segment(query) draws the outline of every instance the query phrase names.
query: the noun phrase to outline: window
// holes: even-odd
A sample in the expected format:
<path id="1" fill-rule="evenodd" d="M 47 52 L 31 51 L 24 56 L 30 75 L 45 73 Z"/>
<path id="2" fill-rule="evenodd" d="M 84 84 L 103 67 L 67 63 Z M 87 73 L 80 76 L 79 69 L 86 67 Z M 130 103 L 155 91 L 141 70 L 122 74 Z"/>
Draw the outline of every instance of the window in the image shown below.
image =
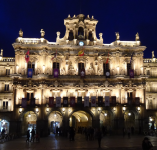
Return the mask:
<path id="1" fill-rule="evenodd" d="M 79 76 L 80 74 L 81 69 L 84 69 L 84 63 L 78 63 L 78 72 Z"/>
<path id="2" fill-rule="evenodd" d="M 6 75 L 10 75 L 10 69 L 6 69 Z"/>
<path id="3" fill-rule="evenodd" d="M 127 75 L 131 75 L 129 74 L 129 70 L 131 69 L 131 64 L 129 63 L 127 63 Z"/>
<path id="4" fill-rule="evenodd" d="M 27 93 L 27 101 L 29 101 L 29 95 L 31 94 Z"/>
<path id="5" fill-rule="evenodd" d="M 88 38 L 90 41 L 94 41 L 94 39 L 91 31 L 90 30 Z"/>
<path id="6" fill-rule="evenodd" d="M 31 93 L 31 99 L 35 98 L 34 97 L 34 93 Z"/>
<path id="7" fill-rule="evenodd" d="M 78 37 L 79 39 L 83 39 L 84 37 L 84 29 L 81 27 L 79 27 L 78 32 Z"/>
<path id="8" fill-rule="evenodd" d="M 103 69 L 104 75 L 106 75 L 106 71 L 110 70 L 109 69 L 109 63 L 106 64 L 105 62 L 103 65 Z"/>
<path id="9" fill-rule="evenodd" d="M 53 62 L 53 69 L 58 69 L 60 75 L 60 68 L 59 70 L 60 66 L 59 68 L 59 63 L 55 62 Z"/>
<path id="10" fill-rule="evenodd" d="M 35 63 L 34 62 L 32 63 L 33 62 L 28 62 L 28 68 L 32 68 L 33 69 L 33 73 L 35 76 Z"/>
<path id="11" fill-rule="evenodd" d="M 68 40 L 71 41 L 74 39 L 73 33 L 72 29 L 69 33 L 69 35 Z"/>
<path id="12" fill-rule="evenodd" d="M 150 75 L 150 70 L 147 70 L 147 75 Z"/>
<path id="13" fill-rule="evenodd" d="M 5 84 L 5 89 L 3 90 L 8 91 L 9 91 L 9 84 Z"/>
<path id="14" fill-rule="evenodd" d="M 8 101 L 3 101 L 3 109 L 8 109 Z"/>

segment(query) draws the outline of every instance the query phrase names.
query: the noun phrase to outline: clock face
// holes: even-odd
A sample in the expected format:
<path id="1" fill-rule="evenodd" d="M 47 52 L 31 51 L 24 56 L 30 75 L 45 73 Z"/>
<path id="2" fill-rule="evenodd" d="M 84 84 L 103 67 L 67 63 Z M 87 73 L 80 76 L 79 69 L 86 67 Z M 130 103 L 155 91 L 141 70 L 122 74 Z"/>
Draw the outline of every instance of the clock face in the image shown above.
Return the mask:
<path id="1" fill-rule="evenodd" d="M 80 41 L 79 44 L 79 46 L 84 46 L 84 42 Z"/>
<path id="2" fill-rule="evenodd" d="M 106 72 L 106 76 L 109 76 L 111 74 L 108 72 Z"/>

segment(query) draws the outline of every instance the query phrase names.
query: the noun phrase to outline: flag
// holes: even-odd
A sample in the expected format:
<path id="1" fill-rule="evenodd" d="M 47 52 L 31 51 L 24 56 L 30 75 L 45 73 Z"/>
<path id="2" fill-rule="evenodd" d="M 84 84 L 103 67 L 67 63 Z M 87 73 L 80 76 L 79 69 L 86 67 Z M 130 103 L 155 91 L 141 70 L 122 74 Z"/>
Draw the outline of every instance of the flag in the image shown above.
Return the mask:
<path id="1" fill-rule="evenodd" d="M 59 70 L 57 69 L 53 69 L 54 78 L 58 78 L 59 72 Z"/>
<path id="2" fill-rule="evenodd" d="M 30 59 L 29 54 L 29 49 L 25 55 L 25 59 L 28 64 L 29 61 L 29 57 Z"/>
<path id="3" fill-rule="evenodd" d="M 140 104 L 140 98 L 139 97 L 135 97 L 135 104 L 138 105 Z"/>
<path id="4" fill-rule="evenodd" d="M 85 96 L 84 99 L 84 107 L 87 107 L 85 106 L 89 107 L 89 97 Z"/>
<path id="5" fill-rule="evenodd" d="M 130 78 L 134 78 L 134 71 L 135 70 L 131 69 L 129 71 Z"/>
<path id="6" fill-rule="evenodd" d="M 63 97 L 63 107 L 68 107 L 68 97 Z"/>
<path id="7" fill-rule="evenodd" d="M 103 98 L 104 97 L 100 96 L 98 98 L 98 106 L 102 106 L 103 104 Z"/>
<path id="8" fill-rule="evenodd" d="M 28 68 L 27 74 L 27 78 L 32 78 L 33 73 L 33 69 L 32 68 Z"/>
<path id="9" fill-rule="evenodd" d="M 96 96 L 91 96 L 91 107 L 96 107 Z"/>
<path id="10" fill-rule="evenodd" d="M 78 52 L 78 56 L 83 56 L 84 54 L 84 46 L 83 49 Z"/>
<path id="11" fill-rule="evenodd" d="M 134 52 L 133 52 L 130 59 L 130 65 L 132 61 L 132 59 Z"/>
<path id="12" fill-rule="evenodd" d="M 53 107 L 54 105 L 54 97 L 49 97 L 49 107 Z"/>
<path id="13" fill-rule="evenodd" d="M 105 106 L 110 106 L 110 97 L 109 96 L 105 96 Z"/>
<path id="14" fill-rule="evenodd" d="M 27 107 L 27 98 L 22 98 L 22 107 L 25 108 Z"/>
<path id="15" fill-rule="evenodd" d="M 75 105 L 75 97 L 70 97 L 70 107 L 74 107 Z"/>
<path id="16" fill-rule="evenodd" d="M 77 97 L 77 105 L 80 106 L 82 105 L 82 97 Z"/>
<path id="17" fill-rule="evenodd" d="M 116 96 L 112 96 L 111 99 L 112 97 L 112 104 L 115 105 L 116 105 Z"/>
<path id="18" fill-rule="evenodd" d="M 81 69 L 80 72 L 81 79 L 82 78 L 86 77 L 85 76 L 85 69 Z"/>
<path id="19" fill-rule="evenodd" d="M 32 98 L 30 103 L 32 107 L 35 107 L 35 98 Z"/>
<path id="20" fill-rule="evenodd" d="M 54 56 L 54 57 L 51 58 L 51 60 L 54 60 L 52 59 L 57 58 L 57 49 L 56 52 Z"/>
<path id="21" fill-rule="evenodd" d="M 61 107 L 61 97 L 56 97 L 56 107 Z"/>
<path id="22" fill-rule="evenodd" d="M 109 52 L 108 55 L 108 57 L 106 61 L 106 65 L 108 62 L 109 56 Z"/>

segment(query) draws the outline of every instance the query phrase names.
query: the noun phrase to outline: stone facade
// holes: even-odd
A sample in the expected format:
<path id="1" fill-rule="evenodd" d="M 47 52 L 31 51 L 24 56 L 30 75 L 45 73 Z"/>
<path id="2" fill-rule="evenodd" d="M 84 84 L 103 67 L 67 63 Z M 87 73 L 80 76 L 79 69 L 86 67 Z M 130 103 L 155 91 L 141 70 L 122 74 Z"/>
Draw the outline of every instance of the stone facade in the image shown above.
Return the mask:
<path id="1" fill-rule="evenodd" d="M 157 104 L 156 100 L 157 82 L 157 60 L 152 52 L 152 58 L 148 59 L 143 59 L 143 53 L 146 47 L 140 45 L 140 41 L 138 33 L 135 36 L 135 41 L 120 41 L 120 37 L 119 33 L 116 33 L 116 40 L 110 44 L 103 44 L 103 40 L 102 33 L 99 33 L 99 40 L 96 36 L 96 26 L 98 22 L 92 15 L 92 17 L 81 15 L 65 18 L 64 23 L 66 29 L 64 38 L 60 38 L 60 32 L 57 32 L 56 42 L 50 42 L 44 38 L 45 33 L 43 29 L 40 30 L 41 38 L 23 38 L 23 31 L 19 30 L 19 36 L 13 44 L 12 44 L 15 51 L 15 58 L 9 58 L 3 57 L 3 50 L 1 50 L 0 65 L 0 119 L 9 121 L 10 125 L 9 132 L 15 132 L 24 134 L 27 129 L 22 126 L 26 120 L 26 122 L 36 122 L 36 128 L 44 136 L 48 135 L 52 121 L 59 122 L 64 132 L 70 124 L 71 127 L 75 124 L 76 129 L 79 126 L 91 126 L 96 127 L 105 126 L 118 133 L 122 131 L 122 127 L 134 127 L 136 132 L 140 130 L 147 130 L 150 125 L 156 127 L 156 110 Z M 61 103 L 63 103 L 63 97 L 68 97 L 70 103 L 70 97 L 75 97 L 75 101 L 77 104 L 77 97 L 82 97 L 82 101 L 84 102 L 84 96 L 89 96 L 89 101 L 91 104 L 91 96 L 96 96 L 97 104 L 99 95 L 103 97 L 103 103 L 105 100 L 105 96 L 110 96 L 110 106 L 103 106 L 89 107 L 80 106 L 70 107 L 49 107 L 49 97 L 54 97 L 54 101 L 57 97 L 61 97 Z M 27 93 L 32 94 L 35 99 L 35 108 L 30 107 L 30 101 L 27 101 L 27 108 L 21 108 L 22 98 L 27 98 Z M 80 78 L 79 71 L 79 64 L 83 65 L 86 74 L 85 78 Z M 60 76 L 57 78 L 53 78 L 53 71 L 54 67 L 58 67 Z M 108 58 L 108 68 L 110 72 L 110 78 L 106 78 L 105 72 L 104 72 L 107 60 Z M 78 52 L 83 49 L 79 44 L 80 40 L 84 43 L 84 56 L 78 56 Z M 32 78 L 27 78 L 27 72 L 28 66 L 34 70 Z M 26 64 L 25 57 L 25 53 L 29 50 L 30 54 L 30 61 Z M 30 121 L 26 115 L 29 111 L 35 119 Z M 129 69 L 134 69 L 134 78 L 130 78 L 129 73 Z M 116 97 L 116 103 L 112 103 L 112 97 Z M 139 103 L 135 103 L 137 98 L 139 98 Z M 56 53 L 57 51 L 57 57 L 52 59 Z M 75 121 L 70 120 L 75 117 Z"/>

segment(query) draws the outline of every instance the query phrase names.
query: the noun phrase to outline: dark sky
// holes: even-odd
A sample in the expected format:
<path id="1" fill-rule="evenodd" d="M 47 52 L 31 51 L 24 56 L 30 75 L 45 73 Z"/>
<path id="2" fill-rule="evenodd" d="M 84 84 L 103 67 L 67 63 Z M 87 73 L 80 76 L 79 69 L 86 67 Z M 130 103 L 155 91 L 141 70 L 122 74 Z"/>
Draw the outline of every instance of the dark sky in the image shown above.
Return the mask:
<path id="1" fill-rule="evenodd" d="M 21 27 L 24 33 L 24 37 L 36 38 L 40 38 L 40 29 L 44 29 L 45 33 L 45 37 L 48 41 L 52 42 L 56 42 L 56 32 L 58 31 L 62 32 L 60 37 L 63 37 L 65 32 L 64 19 L 67 18 L 68 14 L 72 15 L 78 15 L 80 12 L 91 17 L 93 15 L 95 19 L 99 21 L 96 28 L 97 37 L 99 38 L 98 34 L 102 31 L 105 44 L 115 41 L 115 32 L 119 32 L 120 36 L 120 40 L 129 41 L 135 40 L 135 34 L 139 31 L 140 38 L 142 45 L 146 46 L 147 48 L 144 53 L 145 58 L 151 58 L 151 51 L 155 50 L 155 54 L 157 57 L 157 46 L 156 42 L 157 38 L 157 0 L 0 0 L 0 48 L 4 49 L 4 57 L 14 57 L 14 50 L 12 44 L 18 36 L 18 33 Z"/>

